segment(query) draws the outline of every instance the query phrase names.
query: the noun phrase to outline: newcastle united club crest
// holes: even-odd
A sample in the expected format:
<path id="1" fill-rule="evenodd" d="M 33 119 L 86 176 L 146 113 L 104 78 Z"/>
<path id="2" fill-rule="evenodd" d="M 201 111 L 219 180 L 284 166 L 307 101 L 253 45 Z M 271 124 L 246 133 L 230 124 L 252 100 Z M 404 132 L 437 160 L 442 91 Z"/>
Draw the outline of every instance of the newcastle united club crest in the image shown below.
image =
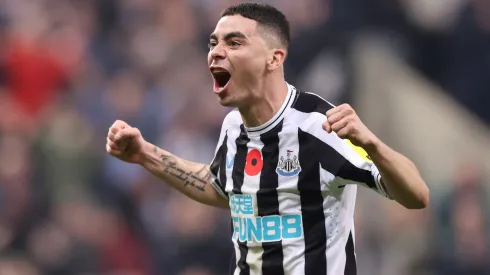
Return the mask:
<path id="1" fill-rule="evenodd" d="M 287 153 L 286 158 L 283 156 L 280 157 L 277 168 L 276 167 L 276 172 L 278 175 L 288 177 L 295 176 L 301 171 L 301 167 L 297 155 L 292 155 L 293 151 L 287 149 Z"/>

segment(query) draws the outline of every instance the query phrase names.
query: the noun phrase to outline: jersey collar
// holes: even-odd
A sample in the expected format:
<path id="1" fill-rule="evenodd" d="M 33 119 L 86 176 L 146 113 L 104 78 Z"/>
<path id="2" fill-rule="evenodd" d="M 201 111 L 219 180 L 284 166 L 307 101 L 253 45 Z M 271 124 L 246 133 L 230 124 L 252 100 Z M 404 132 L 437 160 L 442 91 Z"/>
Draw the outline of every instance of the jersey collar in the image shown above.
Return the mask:
<path id="1" fill-rule="evenodd" d="M 288 87 L 288 93 L 286 99 L 283 103 L 279 111 L 268 121 L 264 124 L 260 126 L 254 127 L 244 127 L 249 136 L 254 136 L 261 135 L 271 130 L 277 126 L 283 118 L 286 110 L 293 104 L 296 94 L 296 90 L 293 86 L 288 83 L 286 83 Z"/>

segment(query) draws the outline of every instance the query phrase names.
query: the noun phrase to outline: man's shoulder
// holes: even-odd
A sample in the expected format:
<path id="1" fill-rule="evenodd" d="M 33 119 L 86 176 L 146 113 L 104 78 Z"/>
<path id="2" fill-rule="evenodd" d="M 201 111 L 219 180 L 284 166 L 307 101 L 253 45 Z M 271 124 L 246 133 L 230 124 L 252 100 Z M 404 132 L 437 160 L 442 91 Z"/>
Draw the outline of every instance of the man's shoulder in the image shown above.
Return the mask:
<path id="1" fill-rule="evenodd" d="M 242 123 L 242 118 L 237 108 L 236 108 L 232 110 L 224 117 L 223 124 L 224 128 L 228 128 L 237 127 L 239 128 Z"/>
<path id="2" fill-rule="evenodd" d="M 317 94 L 305 92 L 298 92 L 295 100 L 291 107 L 292 112 L 288 113 L 288 125 L 299 128 L 303 134 L 316 138 L 314 139 L 303 139 L 303 142 L 317 142 L 317 140 L 330 145 L 343 141 L 334 133 L 329 133 L 324 130 L 322 126 L 326 119 L 326 112 L 335 107 L 334 105 Z"/>
<path id="3" fill-rule="evenodd" d="M 335 107 L 335 106 L 317 94 L 305 92 L 299 92 L 291 108 L 303 113 L 319 113 L 323 115 L 330 109 Z"/>

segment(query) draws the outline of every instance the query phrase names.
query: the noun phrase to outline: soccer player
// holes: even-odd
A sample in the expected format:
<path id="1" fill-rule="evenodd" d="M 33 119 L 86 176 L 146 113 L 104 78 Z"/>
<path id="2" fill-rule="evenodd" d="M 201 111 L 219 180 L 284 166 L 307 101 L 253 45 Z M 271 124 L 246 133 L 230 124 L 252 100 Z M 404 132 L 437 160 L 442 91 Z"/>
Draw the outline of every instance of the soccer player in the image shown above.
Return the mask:
<path id="1" fill-rule="evenodd" d="M 290 38 L 288 21 L 282 13 L 273 7 L 263 4 L 247 3 L 230 7 L 224 11 L 209 41 L 208 65 L 215 82 L 213 90 L 221 105 L 235 107 L 224 119 L 214 159 L 210 165 L 195 163 L 182 159 L 144 140 L 139 130 L 122 121 L 116 121 L 109 129 L 106 148 L 109 154 L 127 162 L 139 164 L 158 177 L 193 200 L 206 204 L 230 209 L 235 259 L 231 274 L 257 274 L 272 275 L 291 274 L 320 275 L 356 274 L 353 218 L 357 185 L 362 185 L 410 209 L 425 208 L 429 202 L 429 191 L 414 164 L 407 158 L 388 147 L 364 125 L 351 107 L 346 104 L 335 107 L 317 95 L 299 91 L 285 81 L 283 64 L 287 54 Z"/>

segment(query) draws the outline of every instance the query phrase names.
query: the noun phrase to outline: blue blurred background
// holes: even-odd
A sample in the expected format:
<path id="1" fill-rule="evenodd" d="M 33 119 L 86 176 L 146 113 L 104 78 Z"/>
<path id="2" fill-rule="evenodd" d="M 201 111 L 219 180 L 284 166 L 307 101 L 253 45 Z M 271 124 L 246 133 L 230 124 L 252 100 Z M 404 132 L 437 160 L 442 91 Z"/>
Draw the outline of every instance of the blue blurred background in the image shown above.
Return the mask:
<path id="1" fill-rule="evenodd" d="M 206 63 L 208 37 L 224 8 L 241 1 L 217 0 L 0 0 L 0 275 L 81 275 L 98 274 L 121 275 L 226 275 L 231 254 L 229 213 L 200 205 L 175 192 L 140 168 L 109 157 L 105 152 L 105 139 L 108 128 L 118 118 L 140 129 L 146 139 L 182 157 L 199 162 L 211 162 L 222 120 L 229 110 L 220 106 L 212 92 L 212 82 Z M 409 211 L 364 189 L 359 191 L 356 213 L 356 241 L 359 275 L 445 274 L 490 274 L 488 186 L 490 175 L 490 0 L 269 0 L 288 16 L 292 27 L 292 43 L 286 67 L 287 80 L 300 89 L 322 95 L 333 103 L 350 102 L 366 124 L 387 143 L 415 161 L 431 189 L 431 207 L 421 211 Z"/>

